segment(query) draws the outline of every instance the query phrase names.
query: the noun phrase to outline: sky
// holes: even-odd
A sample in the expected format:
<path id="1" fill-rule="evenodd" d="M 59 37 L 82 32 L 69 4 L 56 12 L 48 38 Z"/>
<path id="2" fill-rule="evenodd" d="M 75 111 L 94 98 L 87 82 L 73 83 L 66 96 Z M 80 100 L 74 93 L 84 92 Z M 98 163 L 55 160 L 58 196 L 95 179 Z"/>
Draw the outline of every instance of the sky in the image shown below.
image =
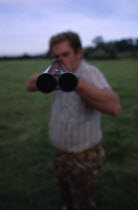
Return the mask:
<path id="1" fill-rule="evenodd" d="M 125 38 L 138 38 L 138 0 L 76 0 L 7 0 L 0 0 L 0 56 L 13 55 L 32 54 L 32 55 L 44 53 L 48 51 L 49 44 L 49 39 L 54 35 L 58 33 L 67 31 L 71 31 L 75 32 L 79 34 L 83 45 L 83 47 L 90 46 L 92 45 L 92 40 L 97 36 L 102 36 L 104 41 L 119 40 Z"/>

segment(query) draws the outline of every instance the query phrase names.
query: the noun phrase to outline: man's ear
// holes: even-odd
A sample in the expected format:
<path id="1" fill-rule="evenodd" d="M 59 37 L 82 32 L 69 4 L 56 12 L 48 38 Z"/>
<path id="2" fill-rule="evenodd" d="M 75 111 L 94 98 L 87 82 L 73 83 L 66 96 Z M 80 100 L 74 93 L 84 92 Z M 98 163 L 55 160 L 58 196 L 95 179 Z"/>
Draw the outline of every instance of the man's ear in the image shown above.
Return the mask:
<path id="1" fill-rule="evenodd" d="M 83 55 L 83 51 L 80 47 L 79 49 L 78 47 L 77 52 L 78 57 L 80 57 L 80 59 Z"/>

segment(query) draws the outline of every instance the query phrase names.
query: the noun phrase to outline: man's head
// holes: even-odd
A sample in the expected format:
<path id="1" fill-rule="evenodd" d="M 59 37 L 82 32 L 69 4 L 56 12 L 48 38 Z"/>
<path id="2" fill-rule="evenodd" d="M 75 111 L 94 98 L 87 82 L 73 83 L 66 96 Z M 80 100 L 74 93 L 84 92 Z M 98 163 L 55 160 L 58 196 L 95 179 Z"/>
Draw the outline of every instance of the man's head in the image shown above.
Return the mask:
<path id="1" fill-rule="evenodd" d="M 82 47 L 81 42 L 79 37 L 76 33 L 70 32 L 65 32 L 56 35 L 51 38 L 50 43 L 50 50 L 55 58 L 62 60 L 62 62 L 63 62 L 73 70 L 77 69 L 76 68 L 79 64 L 81 60 L 82 56 Z"/>

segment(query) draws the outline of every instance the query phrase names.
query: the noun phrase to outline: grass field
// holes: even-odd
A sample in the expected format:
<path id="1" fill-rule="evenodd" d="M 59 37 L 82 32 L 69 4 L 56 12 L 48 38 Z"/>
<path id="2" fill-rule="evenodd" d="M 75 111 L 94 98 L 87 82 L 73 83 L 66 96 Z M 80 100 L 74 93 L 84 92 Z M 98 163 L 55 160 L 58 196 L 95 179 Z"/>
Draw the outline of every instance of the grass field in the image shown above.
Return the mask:
<path id="1" fill-rule="evenodd" d="M 40 72 L 44 70 L 50 62 L 46 60 L 27 60 L 21 61 L 1 61 L 0 64 L 0 210 L 60 210 L 62 204 L 58 190 L 53 165 L 52 158 L 54 151 L 47 141 L 48 137 L 47 132 L 50 113 L 50 107 L 52 100 L 52 94 L 46 95 L 38 92 L 34 93 L 26 92 L 25 87 L 26 81 L 31 74 Z M 137 84 L 138 72 L 138 61 L 134 60 L 118 60 L 116 61 L 94 61 L 93 63 L 103 71 L 112 87 L 119 94 L 122 107 L 122 111 L 119 116 L 114 117 L 103 115 L 102 120 L 102 125 L 104 134 L 103 139 L 103 144 L 107 151 L 104 169 L 104 174 L 99 179 L 97 195 L 98 210 L 138 210 L 138 118 L 138 88 Z"/>

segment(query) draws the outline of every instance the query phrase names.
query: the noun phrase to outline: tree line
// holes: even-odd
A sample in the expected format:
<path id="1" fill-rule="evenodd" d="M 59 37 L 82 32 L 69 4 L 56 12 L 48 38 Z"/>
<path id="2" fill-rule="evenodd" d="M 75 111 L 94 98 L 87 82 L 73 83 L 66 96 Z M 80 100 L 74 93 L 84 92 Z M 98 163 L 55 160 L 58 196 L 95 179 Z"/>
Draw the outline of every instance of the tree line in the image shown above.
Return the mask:
<path id="1" fill-rule="evenodd" d="M 92 40 L 91 45 L 83 48 L 84 56 L 85 59 L 91 60 L 95 59 L 102 60 L 110 59 L 114 59 L 131 58 L 138 59 L 138 38 L 134 39 L 131 38 L 105 42 L 102 36 L 97 36 Z M 16 56 L 12 57 L 8 56 L 2 56 L 1 55 L 0 60 L 13 59 L 44 59 L 42 58 L 51 59 L 52 57 L 50 52 L 48 49 L 48 51 L 39 55 L 34 55 L 32 56 L 28 54 L 24 54 L 20 56 Z"/>
<path id="2" fill-rule="evenodd" d="M 89 46 L 84 48 L 84 57 L 87 59 L 111 59 L 128 58 L 138 58 L 138 38 L 136 39 L 125 39 L 113 41 L 105 42 L 104 41 L 102 37 L 103 36 L 97 36 L 93 41 L 92 39 L 93 46 Z"/>

